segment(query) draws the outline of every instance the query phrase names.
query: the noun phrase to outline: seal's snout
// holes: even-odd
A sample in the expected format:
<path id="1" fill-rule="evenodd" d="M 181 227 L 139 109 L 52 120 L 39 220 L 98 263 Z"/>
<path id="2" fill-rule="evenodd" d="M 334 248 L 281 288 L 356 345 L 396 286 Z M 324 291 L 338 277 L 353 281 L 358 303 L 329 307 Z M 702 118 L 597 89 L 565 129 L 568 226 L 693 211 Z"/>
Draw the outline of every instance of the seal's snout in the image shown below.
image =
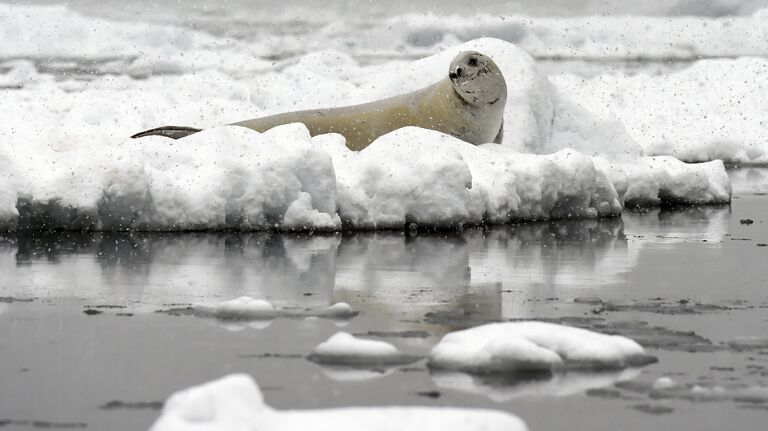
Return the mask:
<path id="1" fill-rule="evenodd" d="M 464 70 L 461 66 L 457 66 L 454 70 L 454 71 L 449 72 L 449 77 L 452 79 L 456 79 L 464 75 Z"/>

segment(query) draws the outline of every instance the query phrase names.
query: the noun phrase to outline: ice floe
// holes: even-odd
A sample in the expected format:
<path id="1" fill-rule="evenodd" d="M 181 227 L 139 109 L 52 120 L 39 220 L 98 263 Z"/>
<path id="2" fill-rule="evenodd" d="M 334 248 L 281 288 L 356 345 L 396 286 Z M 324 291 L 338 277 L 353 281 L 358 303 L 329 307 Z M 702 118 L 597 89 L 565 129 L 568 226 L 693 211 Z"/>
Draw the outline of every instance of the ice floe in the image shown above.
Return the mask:
<path id="1" fill-rule="evenodd" d="M 281 431 L 304 430 L 310 425 L 313 430 L 328 431 L 356 431 L 362 429 L 390 430 L 395 431 L 409 430 L 428 431 L 472 430 L 526 431 L 527 427 L 524 422 L 512 414 L 493 410 L 441 407 L 359 407 L 307 410 L 276 410 L 266 404 L 259 388 L 251 377 L 243 374 L 234 374 L 214 381 L 177 392 L 167 400 L 160 416 L 149 430 L 154 431 L 180 431 L 191 430 L 224 431 L 252 429 Z"/>
<path id="2" fill-rule="evenodd" d="M 382 341 L 359 338 L 345 332 L 338 332 L 322 343 L 316 346 L 308 357 L 309 360 L 324 364 L 342 366 L 385 366 L 400 365 L 414 362 L 421 358 L 413 355 L 404 354 L 392 344 Z"/>
<path id="3" fill-rule="evenodd" d="M 453 370 L 480 373 L 549 372 L 564 369 L 598 370 L 605 369 L 617 369 L 644 365 L 657 361 L 636 342 L 626 337 L 603 334 L 579 328 L 544 322 L 527 321 L 488 324 L 447 334 L 433 348 L 429 355 L 429 366 L 435 369 Z"/>
<path id="4" fill-rule="evenodd" d="M 645 151 L 621 121 L 594 113 L 588 97 L 573 97 L 564 84 L 555 85 L 539 70 L 534 59 L 514 44 L 486 37 L 458 45 L 412 63 L 399 62 L 397 75 L 379 66 L 362 67 L 346 54 L 330 51 L 310 54 L 284 69 L 260 73 L 248 79 L 214 67 L 179 76 L 153 76 L 140 82 L 124 76 L 96 78 L 88 83 L 69 81 L 63 85 L 23 64 L 14 66 L 24 78 L 23 89 L 0 100 L 0 117 L 14 119 L 0 126 L 0 228 L 11 229 L 139 230 L 172 231 L 205 230 L 291 230 L 400 229 L 411 225 L 454 228 L 472 224 L 564 218 L 593 218 L 619 215 L 623 205 L 687 204 L 718 204 L 730 201 L 730 185 L 721 162 L 692 165 L 668 157 L 661 159 L 640 158 Z M 169 122 L 202 126 L 214 125 L 287 110 L 364 102 L 407 92 L 443 80 L 449 60 L 463 50 L 480 50 L 495 59 L 509 82 L 503 145 L 472 146 L 437 132 L 413 128 L 400 129 L 382 137 L 360 153 L 347 150 L 340 135 L 311 136 L 303 125 L 286 125 L 261 133 L 233 126 L 214 127 L 175 142 L 157 136 L 134 141 L 126 137 L 135 131 Z"/>
<path id="5" fill-rule="evenodd" d="M 332 319 L 346 319 L 356 316 L 359 312 L 352 310 L 348 303 L 339 302 L 327 307 L 313 308 L 278 308 L 268 301 L 247 296 L 211 304 L 200 304 L 185 308 L 170 309 L 163 311 L 172 314 L 191 314 L 203 317 L 212 317 L 223 320 L 239 321 L 250 321 L 267 320 L 280 317 L 298 318 L 315 317 L 320 317 Z"/>

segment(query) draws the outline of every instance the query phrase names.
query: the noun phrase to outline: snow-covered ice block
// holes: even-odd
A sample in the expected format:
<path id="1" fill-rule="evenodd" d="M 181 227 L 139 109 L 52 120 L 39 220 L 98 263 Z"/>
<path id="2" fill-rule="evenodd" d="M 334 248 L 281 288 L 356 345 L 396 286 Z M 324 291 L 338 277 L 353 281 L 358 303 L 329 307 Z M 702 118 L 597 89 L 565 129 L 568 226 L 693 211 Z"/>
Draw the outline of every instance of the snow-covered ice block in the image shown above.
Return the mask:
<path id="1" fill-rule="evenodd" d="M 652 206 L 662 204 L 670 205 L 679 204 L 695 205 L 700 204 L 728 204 L 731 199 L 731 182 L 722 161 L 718 160 L 704 163 L 685 163 L 673 157 L 667 156 L 657 157 L 594 157 L 594 163 L 616 184 L 626 182 L 626 189 L 622 196 L 625 206 Z"/>
<path id="2" fill-rule="evenodd" d="M 481 373 L 524 372 L 529 371 L 553 371 L 561 369 L 599 370 L 604 369 L 617 369 L 644 365 L 657 361 L 635 341 L 621 336 L 600 334 L 589 330 L 545 322 L 526 321 L 489 324 L 447 334 L 434 346 L 429 356 L 428 364 L 431 368 Z"/>
<path id="3" fill-rule="evenodd" d="M 316 346 L 307 358 L 312 361 L 329 365 L 352 366 L 375 366 L 398 365 L 416 362 L 420 357 L 403 353 L 393 345 L 384 341 L 363 339 L 344 332 L 338 332 L 322 343 Z"/>
<path id="4" fill-rule="evenodd" d="M 149 430 L 154 431 L 225 431 L 257 429 L 261 431 L 298 431 L 310 428 L 317 431 L 355 431 L 364 430 L 387 431 L 450 431 L 454 430 L 517 431 L 528 431 L 524 421 L 509 413 L 491 410 L 441 407 L 362 407 L 309 410 L 275 410 L 266 404 L 258 387 L 250 376 L 242 374 L 233 374 L 220 379 L 180 391 L 172 395 L 166 402 L 160 416 Z"/>
<path id="5" fill-rule="evenodd" d="M 333 159 L 337 174 L 339 214 L 346 226 L 362 228 L 401 228 L 407 223 L 441 227 L 483 222 L 498 223 L 523 220 L 562 218 L 592 218 L 618 215 L 622 208 L 615 190 L 602 171 L 597 169 L 590 158 L 573 150 L 563 150 L 550 155 L 534 155 L 516 152 L 507 147 L 494 144 L 474 146 L 439 132 L 407 126 L 383 136 L 359 153 L 348 150 L 340 142 L 329 137 L 320 142 Z"/>

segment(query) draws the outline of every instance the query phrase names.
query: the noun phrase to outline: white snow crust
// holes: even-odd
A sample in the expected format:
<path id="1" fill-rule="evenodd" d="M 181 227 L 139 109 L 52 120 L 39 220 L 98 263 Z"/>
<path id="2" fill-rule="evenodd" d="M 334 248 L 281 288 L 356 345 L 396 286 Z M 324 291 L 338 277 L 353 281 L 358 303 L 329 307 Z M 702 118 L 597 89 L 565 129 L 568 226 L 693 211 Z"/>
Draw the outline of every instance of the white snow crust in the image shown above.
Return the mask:
<path id="1" fill-rule="evenodd" d="M 525 321 L 488 324 L 447 334 L 433 348 L 429 356 L 429 364 L 432 368 L 480 373 L 521 372 L 532 371 L 550 371 L 562 369 L 619 369 L 637 365 L 643 365 L 654 361 L 638 343 L 626 337 L 602 334 L 580 328 L 538 321 Z"/>
<path id="2" fill-rule="evenodd" d="M 357 431 L 362 429 L 376 431 L 402 431 L 407 430 L 430 431 L 472 430 L 527 431 L 525 423 L 514 415 L 500 411 L 477 409 L 438 407 L 360 407 L 308 410 L 276 410 L 267 405 L 257 385 L 249 375 L 233 374 L 214 381 L 177 392 L 167 400 L 160 416 L 149 430 L 154 431 L 227 431 L 256 429 L 266 431 L 287 431 L 311 429 L 321 431 Z"/>
<path id="3" fill-rule="evenodd" d="M 567 75 L 551 81 L 540 70 L 535 60 L 517 45 L 485 37 L 448 48 L 413 63 L 397 60 L 366 67 L 344 52 L 316 51 L 275 66 L 257 58 L 273 48 L 170 26 L 113 22 L 80 15 L 64 7 L 0 5 L 1 36 L 18 42 L 0 45 L 0 56 L 17 58 L 3 63 L 0 86 L 8 87 L 0 101 L 0 227 L 2 229 L 172 230 L 322 230 L 402 228 L 411 224 L 438 227 L 559 218 L 591 218 L 618 215 L 624 205 L 717 204 L 730 201 L 730 185 L 721 162 L 687 165 L 669 157 L 648 159 L 647 155 L 673 154 L 685 160 L 702 161 L 720 157 L 730 161 L 763 161 L 766 125 L 756 126 L 753 121 L 765 112 L 764 61 L 753 59 L 701 62 L 685 75 L 657 78 L 601 78 L 585 83 Z M 303 125 L 285 125 L 262 134 L 242 128 L 216 125 L 285 111 L 361 103 L 418 89 L 444 78 L 449 61 L 462 50 L 478 50 L 493 57 L 509 82 L 503 145 L 472 146 L 437 132 L 406 127 L 382 137 L 360 153 L 348 151 L 340 135 L 310 136 Z M 69 51 L 98 62 L 101 72 L 120 71 L 86 80 L 60 80 L 40 69 L 39 59 Z M 130 140 L 127 135 L 165 123 L 204 127 L 208 130 L 177 141 L 158 137 Z M 745 79 L 759 82 L 733 85 L 733 95 L 756 114 L 751 118 L 725 102 L 704 119 L 724 87 L 698 85 L 707 82 L 737 82 Z M 646 98 L 633 93 L 626 107 L 607 105 L 605 87 L 659 88 Z M 675 105 L 668 93 L 680 85 L 687 96 L 698 100 L 695 115 L 687 114 L 693 104 Z M 60 27 L 46 28 L 37 39 L 18 37 L 22 28 L 37 28 L 43 20 L 62 22 Z"/>

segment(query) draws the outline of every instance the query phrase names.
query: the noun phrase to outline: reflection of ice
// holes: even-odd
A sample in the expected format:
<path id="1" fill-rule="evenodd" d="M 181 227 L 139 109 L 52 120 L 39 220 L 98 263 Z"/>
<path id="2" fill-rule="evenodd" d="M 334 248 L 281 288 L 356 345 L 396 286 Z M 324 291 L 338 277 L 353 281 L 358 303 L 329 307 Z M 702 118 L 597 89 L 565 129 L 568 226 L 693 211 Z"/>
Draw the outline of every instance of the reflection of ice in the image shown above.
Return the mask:
<path id="1" fill-rule="evenodd" d="M 640 369 L 626 369 L 619 372 L 595 373 L 588 373 L 574 372 L 560 373 L 535 379 L 511 379 L 500 376 L 477 376 L 456 372 L 442 372 L 431 374 L 436 386 L 442 389 L 451 389 L 474 394 L 481 394 L 496 402 L 503 402 L 522 397 L 562 397 L 582 393 L 589 389 L 600 388 L 612 385 L 616 382 L 630 380 L 640 375 Z"/>
<path id="2" fill-rule="evenodd" d="M 665 244 L 694 241 L 706 241 L 710 243 L 721 243 L 729 231 L 730 207 L 688 207 L 679 210 L 655 209 L 640 213 L 625 213 L 623 216 L 626 234 L 632 247 L 641 247 L 639 243 L 650 244 Z"/>
<path id="3" fill-rule="evenodd" d="M 292 307 L 318 309 L 343 300 L 360 311 L 383 310 L 401 314 L 403 319 L 422 317 L 425 312 L 437 309 L 470 309 L 488 319 L 525 316 L 531 311 L 521 309 L 522 298 L 534 296 L 584 295 L 572 288 L 594 289 L 621 283 L 637 264 L 639 255 L 659 244 L 663 246 L 673 242 L 706 240 L 711 243 L 723 241 L 731 216 L 728 208 L 689 208 L 678 210 L 653 210 L 641 213 L 625 212 L 621 219 L 554 221 L 431 234 L 367 233 L 328 235 L 292 235 L 272 233 L 240 234 L 140 234 L 22 233 L 0 237 L 0 295 L 23 297 L 79 297 L 93 302 L 141 304 L 151 308 L 218 302 L 246 295 L 267 300 L 279 308 Z"/>
<path id="4" fill-rule="evenodd" d="M 318 365 L 325 376 L 332 380 L 344 382 L 362 381 L 379 378 L 393 374 L 397 367 L 391 367 L 379 369 L 354 368 L 348 367 L 331 366 L 323 365 Z"/>

